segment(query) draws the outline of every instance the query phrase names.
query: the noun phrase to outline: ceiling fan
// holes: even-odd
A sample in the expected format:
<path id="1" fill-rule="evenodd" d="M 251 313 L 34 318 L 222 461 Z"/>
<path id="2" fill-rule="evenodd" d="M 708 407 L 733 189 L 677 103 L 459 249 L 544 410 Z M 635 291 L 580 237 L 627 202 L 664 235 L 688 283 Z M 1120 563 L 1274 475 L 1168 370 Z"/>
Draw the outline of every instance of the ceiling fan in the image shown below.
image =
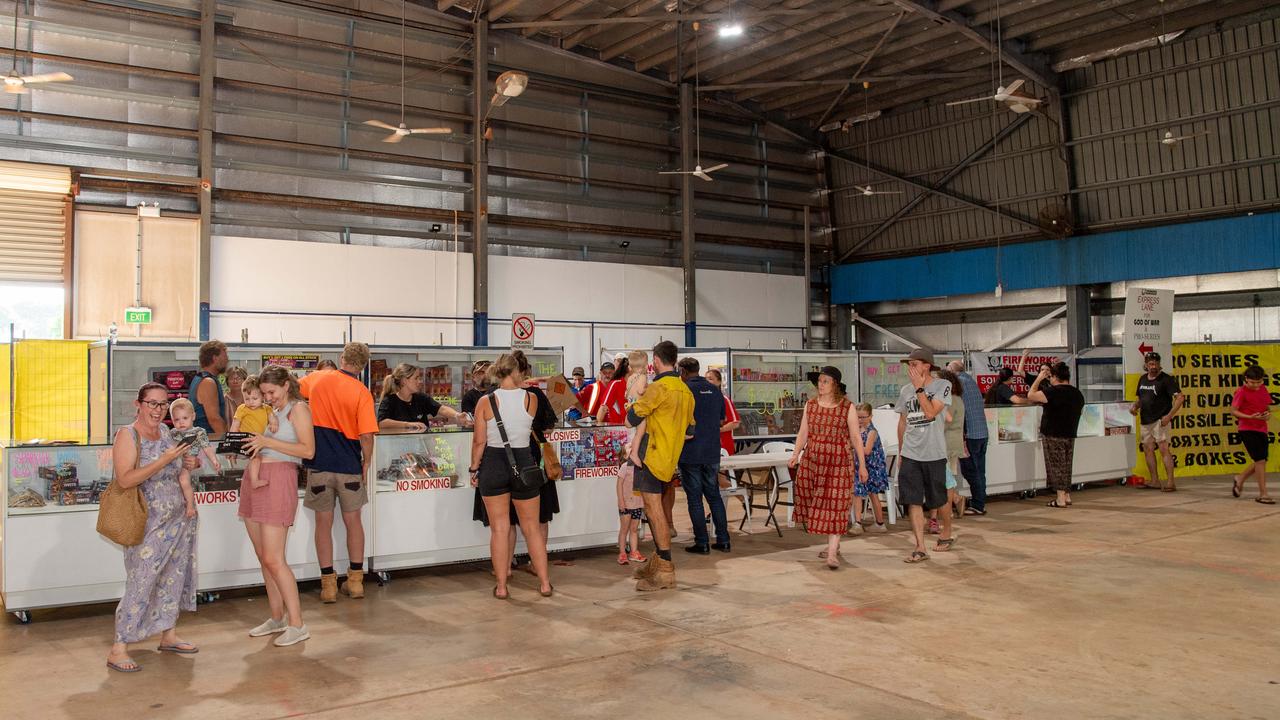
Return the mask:
<path id="1" fill-rule="evenodd" d="M 904 194 L 900 191 L 892 191 L 874 190 L 870 184 L 863 186 L 854 185 L 855 190 L 845 194 L 849 195 L 868 196 L 885 195 L 893 195 Z"/>
<path id="2" fill-rule="evenodd" d="M 63 72 L 46 73 L 26 76 L 20 75 L 17 70 L 18 52 L 18 2 L 15 0 L 14 11 L 14 24 L 13 57 L 11 69 L 3 78 L 4 92 L 11 94 L 24 94 L 28 92 L 28 85 L 52 82 L 64 82 L 73 80 L 72 76 Z"/>
<path id="3" fill-rule="evenodd" d="M 405 122 L 405 0 L 402 0 L 401 27 L 401 40 L 400 121 L 398 126 L 394 126 L 379 120 L 367 120 L 362 124 L 391 131 L 391 134 L 382 140 L 387 143 L 399 143 L 406 137 L 417 134 L 451 134 L 453 129 L 446 127 L 418 128 L 409 128 Z"/>
<path id="4" fill-rule="evenodd" d="M 1156 143 L 1161 144 L 1167 147 L 1176 147 L 1182 142 L 1196 137 L 1209 135 L 1211 131 L 1205 131 L 1195 132 L 1184 135 L 1174 135 L 1173 131 L 1169 130 L 1164 133 L 1160 138 L 1156 140 L 1134 139 L 1126 140 L 1124 144 L 1141 144 Z"/>
<path id="5" fill-rule="evenodd" d="M 710 173 L 729 167 L 729 163 L 722 163 L 705 168 L 701 167 L 700 140 L 700 94 L 699 89 L 700 85 L 698 53 L 699 44 L 695 36 L 694 48 L 695 54 L 695 89 L 694 93 L 695 105 L 695 166 L 694 170 L 661 171 L 659 175 L 691 175 L 709 182 L 713 180 Z M 699 28 L 699 24 L 695 22 L 692 26 L 696 33 Z"/>
<path id="6" fill-rule="evenodd" d="M 999 85 L 994 95 L 949 102 L 945 105 L 951 106 L 991 100 L 1005 104 L 1012 111 L 1019 114 L 1030 112 L 1037 109 L 1043 100 L 1017 92 L 1023 85 L 1025 81 L 1018 78 L 1007 87 Z"/>

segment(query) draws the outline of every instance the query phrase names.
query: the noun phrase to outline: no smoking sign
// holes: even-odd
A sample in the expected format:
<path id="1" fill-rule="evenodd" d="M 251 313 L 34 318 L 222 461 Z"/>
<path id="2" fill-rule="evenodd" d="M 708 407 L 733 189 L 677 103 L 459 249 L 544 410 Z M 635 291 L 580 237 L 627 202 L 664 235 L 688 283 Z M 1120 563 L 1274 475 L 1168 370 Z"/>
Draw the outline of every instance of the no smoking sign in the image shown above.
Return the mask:
<path id="1" fill-rule="evenodd" d="M 530 313 L 517 313 L 512 315 L 511 349 L 531 350 L 534 346 L 535 326 L 535 315 Z"/>

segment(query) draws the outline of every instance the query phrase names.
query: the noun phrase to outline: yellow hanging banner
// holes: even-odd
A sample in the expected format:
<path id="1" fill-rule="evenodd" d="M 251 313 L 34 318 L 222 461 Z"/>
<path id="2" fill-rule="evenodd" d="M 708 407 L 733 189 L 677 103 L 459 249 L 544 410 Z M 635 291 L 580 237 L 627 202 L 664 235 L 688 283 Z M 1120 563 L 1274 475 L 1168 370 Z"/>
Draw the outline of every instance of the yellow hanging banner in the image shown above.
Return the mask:
<path id="1" fill-rule="evenodd" d="M 1259 364 L 1267 373 L 1267 387 L 1271 394 L 1274 414 L 1269 422 L 1270 451 L 1267 466 L 1268 472 L 1280 471 L 1280 389 L 1280 345 L 1174 344 L 1171 357 L 1164 360 L 1164 371 L 1175 377 L 1185 398 L 1182 410 L 1171 422 L 1170 445 L 1178 477 L 1240 473 L 1251 463 L 1239 437 L 1237 423 L 1231 412 L 1233 395 L 1243 382 L 1241 375 L 1246 367 Z M 1125 397 L 1132 402 L 1140 375 L 1134 374 L 1125 377 Z M 1133 474 L 1149 479 L 1150 475 L 1140 446 Z"/>

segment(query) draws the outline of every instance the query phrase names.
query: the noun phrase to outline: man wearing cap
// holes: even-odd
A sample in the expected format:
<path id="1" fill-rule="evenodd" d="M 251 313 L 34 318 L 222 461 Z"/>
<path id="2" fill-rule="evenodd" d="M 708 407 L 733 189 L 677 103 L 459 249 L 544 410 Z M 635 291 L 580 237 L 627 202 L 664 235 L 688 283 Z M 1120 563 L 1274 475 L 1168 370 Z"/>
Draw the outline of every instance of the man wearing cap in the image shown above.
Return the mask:
<path id="1" fill-rule="evenodd" d="M 572 370 L 570 378 L 570 387 L 575 397 L 581 402 L 586 399 L 581 393 L 586 387 L 584 367 L 579 366 L 575 366 Z M 571 421 L 576 421 L 582 417 L 581 411 L 576 407 L 567 410 L 567 419 Z"/>
<path id="2" fill-rule="evenodd" d="M 1179 414 L 1185 399 L 1176 378 L 1162 371 L 1160 354 L 1150 351 L 1144 357 L 1146 373 L 1139 378 L 1135 400 L 1130 409 L 1131 414 L 1140 415 L 1141 441 L 1151 482 L 1143 486 L 1153 488 L 1159 483 L 1159 464 L 1156 457 L 1157 446 L 1165 469 L 1168 482 L 1160 488 L 1165 492 L 1172 492 L 1176 490 L 1174 475 L 1174 461 L 1169 445 L 1171 420 Z"/>
<path id="3" fill-rule="evenodd" d="M 601 364 L 597 377 L 594 381 L 588 382 L 584 385 L 578 396 L 579 401 L 585 412 L 585 417 L 595 418 L 602 403 L 603 403 L 606 391 L 615 371 L 615 365 L 611 362 L 606 362 Z"/>
<path id="4" fill-rule="evenodd" d="M 902 387 L 896 409 L 899 414 L 898 437 L 899 456 L 898 473 L 899 500 L 909 507 L 909 515 L 915 541 L 915 549 L 905 562 L 916 563 L 929 559 L 924 545 L 925 511 L 947 507 L 946 474 L 947 450 L 943 412 L 952 402 L 950 382 L 932 377 L 934 357 L 930 349 L 918 348 L 913 350 L 905 361 L 910 382 Z M 934 551 L 939 552 L 949 551 L 953 542 L 950 510 L 939 513 L 941 534 Z"/>

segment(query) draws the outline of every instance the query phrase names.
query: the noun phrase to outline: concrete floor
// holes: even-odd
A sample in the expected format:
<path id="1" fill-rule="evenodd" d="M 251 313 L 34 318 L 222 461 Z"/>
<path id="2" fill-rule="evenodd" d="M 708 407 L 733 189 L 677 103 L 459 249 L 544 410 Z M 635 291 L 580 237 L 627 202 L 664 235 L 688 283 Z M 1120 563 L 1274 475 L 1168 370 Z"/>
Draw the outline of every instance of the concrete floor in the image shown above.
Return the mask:
<path id="1" fill-rule="evenodd" d="M 1080 491 L 1071 510 L 1046 509 L 1044 499 L 993 501 L 988 517 L 959 520 L 957 549 L 916 567 L 900 562 L 909 550 L 905 520 L 894 533 L 845 540 L 846 567 L 831 573 L 815 556 L 820 544 L 797 529 L 735 537 L 733 554 L 692 558 L 678 550 L 679 590 L 639 595 L 611 551 L 579 553 L 570 567 L 553 567 L 557 597 L 541 599 L 530 576 L 515 579 L 510 603 L 492 600 L 489 573 L 474 565 L 400 575 L 364 600 L 320 606 L 314 584 L 306 585 L 305 609 L 313 640 L 282 650 L 245 633 L 264 617 L 265 601 L 254 593 L 222 600 L 183 618 L 179 630 L 203 649 L 197 656 L 158 655 L 151 644 L 134 646 L 143 673 L 112 674 L 103 665 L 112 624 L 110 606 L 37 613 L 33 624 L 0 623 L 0 718 L 346 718 L 659 718 L 1275 718 L 1280 716 L 1280 634 L 1274 621 L 1280 594 L 1280 515 L 1274 507 L 1230 498 L 1228 479 L 1185 480 L 1175 495 L 1115 486 Z"/>

